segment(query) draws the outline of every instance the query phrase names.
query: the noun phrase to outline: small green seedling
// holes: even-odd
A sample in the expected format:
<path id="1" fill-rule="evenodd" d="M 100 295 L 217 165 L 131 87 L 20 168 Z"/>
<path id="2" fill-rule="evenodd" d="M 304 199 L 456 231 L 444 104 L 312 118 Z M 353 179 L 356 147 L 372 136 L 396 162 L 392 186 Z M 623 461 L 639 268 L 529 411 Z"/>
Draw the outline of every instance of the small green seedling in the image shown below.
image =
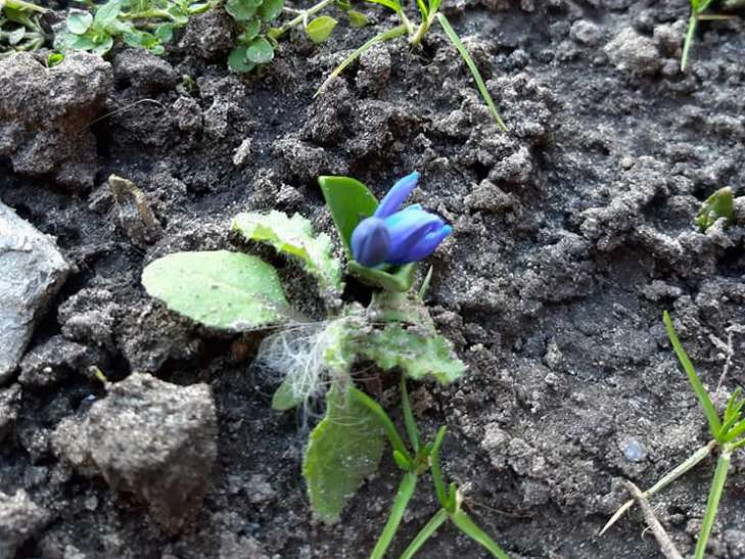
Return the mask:
<path id="1" fill-rule="evenodd" d="M 697 543 L 694 558 L 703 559 L 708 541 L 715 521 L 729 468 L 732 454 L 736 450 L 745 446 L 745 418 L 742 412 L 745 405 L 745 398 L 741 398 L 742 390 L 738 387 L 730 397 L 721 416 L 717 412 L 713 402 L 695 370 L 676 333 L 669 314 L 665 311 L 663 318 L 671 344 L 697 398 L 708 423 L 712 439 L 709 443 L 695 452 L 685 461 L 669 472 L 652 487 L 643 493 L 644 497 L 648 498 L 660 491 L 694 467 L 718 448 L 719 454 L 717 464 L 708 498 L 706 510 Z M 601 536 L 633 506 L 634 500 L 624 503 L 600 532 Z"/>
<path id="2" fill-rule="evenodd" d="M 705 13 L 713 4 L 715 0 L 690 0 L 691 10 L 687 31 L 684 41 L 681 62 L 681 71 L 685 71 L 687 68 L 691 49 L 699 23 L 700 21 L 711 20 L 729 20 L 734 18 L 735 16 L 728 14 L 710 14 Z M 725 9 L 736 9 L 745 6 L 745 0 L 725 0 L 722 7 Z"/>
<path id="3" fill-rule="evenodd" d="M 421 476 L 431 471 L 441 509 L 410 544 L 403 557 L 412 557 L 447 519 L 499 559 L 507 559 L 507 554 L 463 511 L 461 495 L 454 483 L 446 489 L 438 456 L 446 433 L 443 426 L 432 441 L 424 445 L 408 398 L 407 381 L 428 381 L 451 384 L 466 372 L 448 340 L 439 335 L 422 299 L 431 278 L 431 269 L 418 291 L 412 289 L 418 262 L 367 268 L 353 260 L 353 235 L 362 221 L 375 215 L 391 215 L 419 177 L 414 173 L 398 184 L 396 205 L 388 196 L 380 203 L 365 185 L 348 177 L 320 177 L 319 182 L 349 262 L 347 272 L 376 289 L 367 308 L 358 303 L 341 303 L 341 294 L 344 287 L 342 261 L 334 255 L 334 246 L 327 234 L 314 234 L 310 222 L 300 215 L 289 216 L 279 212 L 238 214 L 232 223 L 233 230 L 246 241 L 268 244 L 294 261 L 314 280 L 327 311 L 327 319 L 315 323 L 299 316 L 286 297 L 277 269 L 255 256 L 226 250 L 176 253 L 155 260 L 143 270 L 142 281 L 148 293 L 173 310 L 211 328 L 238 333 L 274 326 L 277 330 L 263 340 L 256 364 L 285 374 L 272 399 L 272 408 L 283 411 L 301 407 L 312 398 L 326 398 L 326 415 L 311 432 L 302 465 L 312 509 L 321 520 L 331 523 L 339 521 L 346 502 L 378 467 L 387 440 L 403 477 L 389 516 L 369 558 L 382 559 L 391 544 Z M 354 366 L 361 362 L 373 363 L 382 373 L 398 375 L 408 448 L 389 416 L 379 404 L 355 385 Z M 428 245 L 432 227 L 451 229 L 417 205 L 400 211 L 413 223 L 411 231 L 395 233 Z"/>
<path id="4" fill-rule="evenodd" d="M 487 106 L 496 124 L 503 130 L 507 129 L 487 88 L 483 79 L 472 58 L 448 20 L 440 11 L 442 0 L 416 0 L 421 22 L 417 25 L 413 24 L 406 14 L 404 5 L 398 0 L 367 0 L 373 3 L 379 4 L 393 11 L 398 17 L 401 23 L 397 26 L 381 33 L 370 39 L 353 52 L 333 71 L 316 92 L 316 96 L 321 95 L 327 88 L 333 79 L 339 76 L 347 67 L 364 53 L 378 44 L 403 36 L 408 36 L 410 44 L 415 47 L 419 46 L 432 25 L 436 22 L 441 26 L 447 37 L 452 43 L 467 66 L 473 77 L 479 91 Z"/>
<path id="5" fill-rule="evenodd" d="M 174 30 L 184 27 L 191 16 L 206 12 L 214 5 L 214 0 L 109 0 L 101 5 L 83 1 L 87 9 L 71 9 L 66 20 L 55 27 L 55 36 L 54 47 L 63 54 L 70 50 L 84 50 L 103 55 L 114 46 L 115 41 L 119 40 L 132 47 L 143 48 L 159 56 L 165 51 L 164 45 L 172 40 Z"/>
<path id="6" fill-rule="evenodd" d="M 719 218 L 724 218 L 727 222 L 731 222 L 734 218 L 734 198 L 732 189 L 729 187 L 724 187 L 715 192 L 702 204 L 695 221 L 701 231 L 705 233 Z"/>
<path id="7" fill-rule="evenodd" d="M 368 23 L 365 15 L 352 9 L 348 0 L 324 0 L 305 10 L 292 9 L 284 6 L 283 0 L 227 0 L 225 7 L 226 11 L 235 20 L 239 30 L 236 46 L 231 53 L 228 60 L 229 69 L 237 73 L 246 73 L 273 60 L 278 39 L 301 24 L 307 36 L 313 43 L 321 43 L 327 40 L 339 22 L 329 15 L 316 16 L 320 11 L 334 6 L 345 14 L 351 26 L 360 28 Z M 270 27 L 283 12 L 294 16 L 291 20 L 279 27 Z"/>
<path id="8" fill-rule="evenodd" d="M 29 51 L 37 50 L 43 46 L 46 41 L 46 34 L 39 19 L 47 10 L 32 3 L 21 0 L 0 0 L 0 56 L 14 52 Z"/>

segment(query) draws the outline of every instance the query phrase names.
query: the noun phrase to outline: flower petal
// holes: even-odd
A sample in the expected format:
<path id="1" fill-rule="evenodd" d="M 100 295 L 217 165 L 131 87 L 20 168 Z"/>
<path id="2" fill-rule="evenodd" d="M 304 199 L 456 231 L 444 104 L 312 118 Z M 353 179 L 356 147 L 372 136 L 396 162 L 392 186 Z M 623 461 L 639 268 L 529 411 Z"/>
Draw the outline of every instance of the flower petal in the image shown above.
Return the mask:
<path id="1" fill-rule="evenodd" d="M 375 217 L 386 218 L 392 215 L 410 194 L 416 186 L 420 177 L 419 173 L 415 171 L 399 180 L 394 185 L 383 198 L 380 203 L 374 214 Z"/>
<path id="2" fill-rule="evenodd" d="M 351 239 L 351 247 L 353 256 L 356 261 L 364 266 L 370 267 L 378 265 L 386 261 L 389 250 L 390 242 L 390 237 L 386 224 L 382 219 L 375 217 L 370 217 L 361 221 L 353 231 Z"/>
<path id="3" fill-rule="evenodd" d="M 412 262 L 418 260 L 411 255 L 411 250 L 431 234 L 437 235 L 446 225 L 438 216 L 416 208 L 408 208 L 394 214 L 385 220 L 389 235 L 390 241 L 386 262 L 393 264 Z"/>
<path id="4" fill-rule="evenodd" d="M 452 226 L 446 224 L 437 231 L 433 231 L 429 233 L 408 250 L 407 256 L 408 260 L 406 262 L 413 262 L 425 259 L 433 253 L 439 245 L 453 230 Z M 389 262 L 392 264 L 401 264 L 405 262 Z"/>

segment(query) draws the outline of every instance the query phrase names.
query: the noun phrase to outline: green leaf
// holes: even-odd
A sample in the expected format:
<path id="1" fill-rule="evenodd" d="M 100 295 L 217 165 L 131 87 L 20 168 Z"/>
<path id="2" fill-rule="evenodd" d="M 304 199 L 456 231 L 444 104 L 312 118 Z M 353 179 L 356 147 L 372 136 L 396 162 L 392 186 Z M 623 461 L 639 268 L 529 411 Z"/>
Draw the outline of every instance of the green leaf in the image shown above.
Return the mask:
<path id="1" fill-rule="evenodd" d="M 271 62 L 274 57 L 274 50 L 271 44 L 263 37 L 258 37 L 252 42 L 247 51 L 246 56 L 247 60 L 256 64 L 265 64 Z"/>
<path id="2" fill-rule="evenodd" d="M 353 178 L 338 176 L 320 176 L 318 180 L 327 205 L 349 258 L 352 258 L 350 244 L 352 233 L 361 220 L 372 215 L 378 206 L 378 201 L 367 186 Z"/>
<path id="3" fill-rule="evenodd" d="M 702 204 L 695 220 L 701 231 L 706 232 L 719 218 L 724 218 L 729 222 L 733 221 L 734 217 L 734 205 L 733 192 L 730 187 L 724 187 L 715 192 Z"/>
<path id="4" fill-rule="evenodd" d="M 477 525 L 473 521 L 463 510 L 458 510 L 450 515 L 450 518 L 458 528 L 476 542 L 489 551 L 492 555 L 498 559 L 509 559 L 509 556 Z"/>
<path id="5" fill-rule="evenodd" d="M 267 22 L 273 22 L 282 13 L 284 5 L 284 0 L 264 0 L 259 9 L 259 13 L 262 19 Z"/>
<path id="6" fill-rule="evenodd" d="M 397 13 L 401 12 L 402 10 L 401 4 L 395 0 L 367 0 L 368 2 L 381 5 L 386 7 L 392 10 Z"/>
<path id="7" fill-rule="evenodd" d="M 251 20 L 245 24 L 243 32 L 238 36 L 237 41 L 243 44 L 249 45 L 253 39 L 257 37 L 261 29 L 261 23 L 257 20 Z"/>
<path id="8" fill-rule="evenodd" d="M 390 514 L 382 532 L 370 556 L 370 559 L 382 559 L 385 555 L 398 529 L 406 510 L 415 490 L 417 482 L 417 475 L 413 473 L 406 473 L 403 477 L 399 485 Z"/>
<path id="9" fill-rule="evenodd" d="M 313 43 L 320 43 L 326 41 L 333 31 L 337 24 L 337 20 L 329 16 L 324 15 L 313 19 L 308 24 L 305 29 L 307 35 Z"/>
<path id="10" fill-rule="evenodd" d="M 359 355 L 374 362 L 382 369 L 386 371 L 398 368 L 408 377 L 415 380 L 421 380 L 429 375 L 442 384 L 448 384 L 460 378 L 465 373 L 465 365 L 455 354 L 449 341 L 432 330 L 420 327 L 404 328 L 401 324 L 389 323 L 382 329 L 374 330 L 359 340 L 357 351 Z"/>
<path id="11" fill-rule="evenodd" d="M 105 4 L 101 5 L 96 12 L 93 22 L 95 26 L 101 29 L 104 29 L 113 23 L 120 14 L 122 2 L 121 0 L 110 0 Z"/>
<path id="12" fill-rule="evenodd" d="M 96 54 L 103 55 L 110 51 L 114 44 L 114 40 L 112 36 L 106 35 L 98 42 L 93 42 L 92 52 Z M 88 37 L 80 36 L 79 38 L 81 41 L 76 44 L 89 45 L 88 41 L 82 41 L 87 38 Z M 86 46 L 85 48 L 90 48 Z"/>
<path id="13" fill-rule="evenodd" d="M 725 445 L 722 450 L 718 459 L 714 476 L 707 500 L 707 505 L 700 531 L 695 551 L 694 559 L 704 559 L 706 551 L 706 547 L 717 516 L 721 498 L 730 466 L 732 449 L 729 445 Z"/>
<path id="14" fill-rule="evenodd" d="M 405 550 L 399 559 L 411 559 L 434 533 L 440 528 L 445 521 L 449 519 L 448 512 L 444 509 L 440 509 L 427 523 L 420 531 Z"/>
<path id="15" fill-rule="evenodd" d="M 299 214 L 295 214 L 291 218 L 282 212 L 272 211 L 266 215 L 258 212 L 242 213 L 236 216 L 233 222 L 233 228 L 241 233 L 246 239 L 270 244 L 279 251 L 299 259 L 306 271 L 316 277 L 319 281 L 321 288 L 339 292 L 343 290 L 341 263 L 333 254 L 333 245 L 329 236 L 323 233 L 314 237 L 310 221 Z"/>
<path id="16" fill-rule="evenodd" d="M 350 10 L 346 12 L 349 22 L 352 27 L 359 28 L 365 27 L 369 21 L 365 14 L 355 10 Z"/>
<path id="17" fill-rule="evenodd" d="M 437 13 L 436 16 L 446 35 L 451 41 L 471 72 L 478 89 L 496 123 L 502 130 L 507 131 L 507 127 L 502 120 L 494 102 L 490 95 L 482 77 L 468 51 L 447 19 L 442 13 Z"/>
<path id="18" fill-rule="evenodd" d="M 286 378 L 280 385 L 275 392 L 273 396 L 271 405 L 272 409 L 279 411 L 286 411 L 294 408 L 301 404 L 304 399 L 302 395 L 296 394 L 292 384 L 292 379 Z"/>
<path id="19" fill-rule="evenodd" d="M 709 424 L 710 432 L 715 439 L 721 442 L 721 423 L 715 408 L 709 395 L 704 387 L 680 341 L 676 333 L 669 314 L 666 310 L 663 314 L 663 320 L 665 324 L 669 338 L 677 357 L 687 376 L 690 384 L 703 410 Z"/>
<path id="20" fill-rule="evenodd" d="M 224 251 L 184 252 L 167 255 L 149 264 L 143 271 L 142 282 L 149 295 L 163 301 L 168 308 L 207 326 L 234 331 L 244 331 L 281 320 L 287 311 L 288 305 L 275 269 L 257 257 L 240 253 Z"/>
<path id="21" fill-rule="evenodd" d="M 354 494 L 365 479 L 377 470 L 384 446 L 384 434 L 374 415 L 356 399 L 351 397 L 335 384 L 327 394 L 327 409 L 325 418 L 312 430 L 304 461 L 303 473 L 308 485 L 311 507 L 322 520 L 328 523 L 337 522 L 347 499 Z"/>
<path id="22" fill-rule="evenodd" d="M 335 0 L 335 4 L 337 8 L 338 8 L 344 12 L 348 12 L 352 8 L 350 0 Z"/>
<path id="23" fill-rule="evenodd" d="M 428 14 L 436 14 L 438 11 L 442 0 L 428 0 Z"/>
<path id="24" fill-rule="evenodd" d="M 348 264 L 348 269 L 351 274 L 366 284 L 374 287 L 378 287 L 386 290 L 402 292 L 408 291 L 412 286 L 418 263 L 410 263 L 399 267 L 389 272 L 379 269 L 364 267 L 355 261 L 350 260 Z"/>
<path id="25" fill-rule="evenodd" d="M 230 15 L 237 21 L 249 21 L 254 17 L 260 4 L 258 4 L 253 0 L 227 0 L 225 7 L 226 12 Z"/>
<path id="26" fill-rule="evenodd" d="M 91 26 L 93 22 L 93 16 L 90 12 L 82 10 L 71 9 L 66 21 L 67 29 L 72 33 L 76 35 L 83 35 Z"/>
<path id="27" fill-rule="evenodd" d="M 14 46 L 20 43 L 24 38 L 26 34 L 26 29 L 23 27 L 19 27 L 13 31 L 9 32 L 7 36 L 7 40 L 9 45 Z"/>
<path id="28" fill-rule="evenodd" d="M 164 24 L 159 26 L 155 29 L 154 34 L 160 42 L 166 43 L 171 41 L 173 37 L 174 26 L 171 24 Z"/>
<path id="29" fill-rule="evenodd" d="M 50 68 L 55 66 L 59 64 L 63 61 L 65 57 L 64 54 L 58 53 L 51 53 L 48 58 L 48 65 Z"/>
<path id="30" fill-rule="evenodd" d="M 230 70 L 236 73 L 247 73 L 254 69 L 256 65 L 254 63 L 247 60 L 247 54 L 248 46 L 240 46 L 231 50 L 231 51 L 228 57 L 228 65 Z"/>

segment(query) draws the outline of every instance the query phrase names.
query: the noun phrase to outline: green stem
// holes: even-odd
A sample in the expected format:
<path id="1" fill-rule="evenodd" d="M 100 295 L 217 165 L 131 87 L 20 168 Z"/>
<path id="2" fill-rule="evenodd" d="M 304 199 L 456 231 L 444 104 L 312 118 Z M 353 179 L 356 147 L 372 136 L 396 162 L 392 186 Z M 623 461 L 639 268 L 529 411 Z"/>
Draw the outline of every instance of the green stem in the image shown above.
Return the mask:
<path id="1" fill-rule="evenodd" d="M 333 79 L 339 76 L 343 70 L 358 58 L 365 52 L 377 44 L 405 35 L 408 31 L 406 25 L 402 24 L 394 28 L 379 34 L 369 40 L 353 52 L 336 68 L 332 72 L 315 93 L 314 98 L 322 94 Z"/>
<path id="2" fill-rule="evenodd" d="M 383 559 L 383 558 L 397 531 L 409 502 L 413 495 L 417 481 L 417 475 L 413 473 L 406 473 L 403 478 L 399 486 L 389 517 L 369 559 Z"/>
<path id="3" fill-rule="evenodd" d="M 683 475 L 711 454 L 713 450 L 717 445 L 716 441 L 712 440 L 706 445 L 700 448 L 687 459 L 665 475 L 653 486 L 649 489 L 643 492 L 644 497 L 648 499 L 663 489 L 668 485 Z M 610 519 L 599 533 L 598 536 L 602 535 L 626 513 L 633 505 L 635 501 L 632 499 L 623 504 Z"/>
<path id="4" fill-rule="evenodd" d="M 419 46 L 424 37 L 428 31 L 431 25 L 432 21 L 431 19 L 427 19 L 422 21 L 417 30 L 415 34 L 411 37 L 410 42 L 413 46 Z"/>
<path id="5" fill-rule="evenodd" d="M 707 506 L 695 552 L 695 559 L 704 559 L 706 548 L 717 514 L 729 468 L 732 451 L 730 445 L 724 445 L 720 454 L 708 498 Z"/>
<path id="6" fill-rule="evenodd" d="M 451 503 L 448 497 L 441 470 L 439 452 L 446 433 L 446 426 L 441 426 L 438 431 L 431 453 L 431 470 L 437 496 L 441 506 L 449 512 L 452 512 L 455 508 L 455 503 Z"/>
<path id="7" fill-rule="evenodd" d="M 406 386 L 406 380 L 405 375 L 401 374 L 400 387 L 404 420 L 407 432 L 414 454 L 418 454 L 420 448 L 419 431 L 414 418 Z"/>
<path id="8" fill-rule="evenodd" d="M 419 550 L 424 544 L 439 528 L 448 518 L 448 512 L 444 509 L 440 509 L 427 523 L 420 531 L 401 556 L 400 559 L 411 559 Z"/>
<path id="9" fill-rule="evenodd" d="M 507 127 L 502 120 L 494 102 L 491 97 L 487 89 L 483 79 L 468 51 L 455 31 L 447 19 L 443 14 L 438 12 L 436 16 L 446 35 L 451 41 L 471 72 L 477 87 L 491 114 L 496 123 L 503 131 L 507 131 Z"/>
<path id="10" fill-rule="evenodd" d="M 41 13 L 46 13 L 47 9 L 29 2 L 22 0 L 5 0 L 4 5 L 9 8 L 15 9 L 21 11 L 31 11 Z M 3 2 L 0 2 L 0 7 L 2 6 Z"/>
<path id="11" fill-rule="evenodd" d="M 279 28 L 273 36 L 276 39 L 294 27 L 307 20 L 308 17 L 324 9 L 325 7 L 334 2 L 334 0 L 323 0 L 309 9 L 301 11 L 299 15 Z"/>
<path id="12" fill-rule="evenodd" d="M 463 510 L 457 510 L 449 516 L 459 529 L 489 551 L 498 559 L 510 559 L 508 555 L 501 549 L 499 545 L 495 542 L 477 525 L 473 521 Z"/>
<path id="13" fill-rule="evenodd" d="M 357 399 L 362 404 L 372 412 L 385 430 L 393 449 L 399 452 L 411 462 L 411 457 L 402 440 L 395 426 L 390 418 L 379 404 L 363 392 L 356 388 L 351 387 L 348 392 Z"/>
<path id="14" fill-rule="evenodd" d="M 175 21 L 175 19 L 171 14 L 164 10 L 156 9 L 151 9 L 138 12 L 120 12 L 119 17 L 125 20 L 154 19 L 156 18 L 161 19 L 166 19 L 171 21 Z"/>
<path id="15" fill-rule="evenodd" d="M 686 36 L 684 42 L 681 60 L 681 71 L 685 71 L 687 67 L 690 51 L 696 30 L 698 21 L 698 16 L 693 10 L 690 17 Z"/>

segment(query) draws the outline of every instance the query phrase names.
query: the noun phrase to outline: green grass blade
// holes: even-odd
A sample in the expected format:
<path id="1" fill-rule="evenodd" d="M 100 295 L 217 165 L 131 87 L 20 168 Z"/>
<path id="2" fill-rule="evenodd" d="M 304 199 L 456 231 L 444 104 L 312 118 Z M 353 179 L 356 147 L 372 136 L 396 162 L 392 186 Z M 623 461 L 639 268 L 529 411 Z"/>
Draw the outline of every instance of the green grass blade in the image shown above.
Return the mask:
<path id="1" fill-rule="evenodd" d="M 461 531 L 492 553 L 492 555 L 498 559 L 509 559 L 509 556 L 477 525 L 473 521 L 463 510 L 458 510 L 450 515 L 451 519 Z"/>
<path id="2" fill-rule="evenodd" d="M 446 433 L 446 426 L 441 426 L 438 430 L 431 454 L 431 470 L 437 496 L 443 508 L 450 512 L 454 510 L 454 503 L 450 503 L 447 494 L 446 489 L 441 470 L 439 452 Z"/>
<path id="3" fill-rule="evenodd" d="M 689 358 L 681 344 L 673 326 L 669 313 L 666 310 L 663 314 L 663 320 L 665 324 L 670 341 L 681 365 L 686 373 L 693 390 L 696 395 L 705 414 L 713 437 L 717 440 L 721 442 L 721 423 L 711 399 L 695 370 Z"/>
<path id="4" fill-rule="evenodd" d="M 440 509 L 427 523 L 412 541 L 401 556 L 400 559 L 411 559 L 427 541 L 439 528 L 448 518 L 448 512 L 444 509 Z"/>
<path id="5" fill-rule="evenodd" d="M 399 486 L 389 517 L 369 559 L 383 559 L 387 550 L 391 543 L 397 531 L 406 509 L 413 495 L 417 481 L 417 475 L 412 473 L 406 473 Z"/>
<path id="6" fill-rule="evenodd" d="M 707 544 L 715 521 L 728 472 L 730 463 L 732 449 L 728 446 L 724 446 L 720 454 L 708 498 L 706 511 L 704 517 L 695 552 L 695 559 L 704 559 Z"/>
<path id="7" fill-rule="evenodd" d="M 411 457 L 405 446 L 403 441 L 390 418 L 380 405 L 363 392 L 353 387 L 349 389 L 349 394 L 355 398 L 373 413 L 385 430 L 393 449 L 397 451 L 411 462 Z"/>
<path id="8" fill-rule="evenodd" d="M 332 71 L 332 72 L 315 93 L 314 98 L 322 94 L 326 89 L 332 80 L 337 77 L 353 62 L 365 52 L 377 44 L 405 35 L 408 31 L 408 28 L 404 23 L 385 32 L 379 34 L 369 40 L 344 59 L 340 65 Z"/>
<path id="9" fill-rule="evenodd" d="M 478 89 L 496 123 L 504 132 L 508 130 L 502 119 L 487 89 L 483 79 L 468 51 L 455 31 L 445 16 L 441 13 L 437 13 L 436 16 L 445 33 L 453 44 L 468 67 L 476 83 Z"/>
<path id="10" fill-rule="evenodd" d="M 738 438 L 741 434 L 745 433 L 745 420 L 742 420 L 729 429 L 724 436 L 724 442 L 730 442 Z"/>
<path id="11" fill-rule="evenodd" d="M 401 396 L 404 420 L 408 436 L 413 450 L 416 455 L 419 451 L 420 445 L 419 431 L 414 418 L 406 385 L 406 377 L 402 373 L 400 382 L 401 388 Z"/>
<path id="12" fill-rule="evenodd" d="M 681 60 L 681 71 L 685 71 L 687 69 L 690 52 L 694 39 L 698 22 L 698 17 L 696 12 L 692 11 L 689 21 L 688 27 L 683 46 Z"/>

